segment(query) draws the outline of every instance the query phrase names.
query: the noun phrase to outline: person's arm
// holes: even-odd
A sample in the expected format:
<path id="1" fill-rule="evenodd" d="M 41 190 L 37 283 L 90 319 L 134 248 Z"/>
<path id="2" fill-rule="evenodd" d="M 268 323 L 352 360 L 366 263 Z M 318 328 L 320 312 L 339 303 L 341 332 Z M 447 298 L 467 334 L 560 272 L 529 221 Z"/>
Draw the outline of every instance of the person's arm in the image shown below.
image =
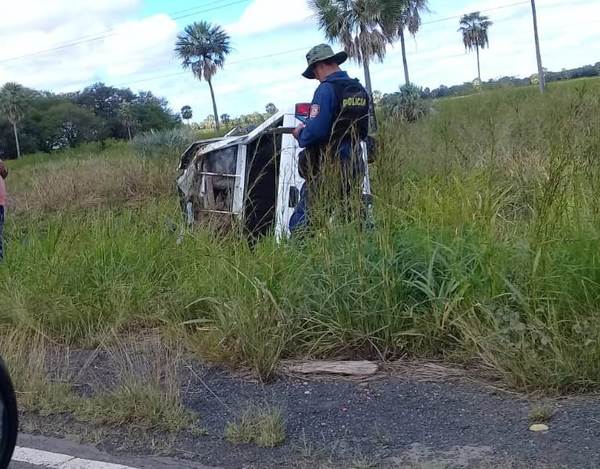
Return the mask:
<path id="1" fill-rule="evenodd" d="M 335 107 L 335 94 L 332 86 L 326 83 L 319 86 L 315 93 L 311 107 L 311 115 L 304 128 L 301 129 L 298 134 L 298 140 L 300 147 L 305 148 L 327 142 L 330 136 L 334 118 L 333 114 Z"/>

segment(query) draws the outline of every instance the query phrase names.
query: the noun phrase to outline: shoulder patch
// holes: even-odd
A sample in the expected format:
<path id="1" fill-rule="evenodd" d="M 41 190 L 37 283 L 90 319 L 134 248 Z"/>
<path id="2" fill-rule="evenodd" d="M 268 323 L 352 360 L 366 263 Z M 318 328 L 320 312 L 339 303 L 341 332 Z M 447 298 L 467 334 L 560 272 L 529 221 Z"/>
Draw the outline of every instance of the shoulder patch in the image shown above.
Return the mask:
<path id="1" fill-rule="evenodd" d="M 313 119 L 317 117 L 320 113 L 320 105 L 316 104 L 312 104 L 310 110 L 310 118 Z"/>

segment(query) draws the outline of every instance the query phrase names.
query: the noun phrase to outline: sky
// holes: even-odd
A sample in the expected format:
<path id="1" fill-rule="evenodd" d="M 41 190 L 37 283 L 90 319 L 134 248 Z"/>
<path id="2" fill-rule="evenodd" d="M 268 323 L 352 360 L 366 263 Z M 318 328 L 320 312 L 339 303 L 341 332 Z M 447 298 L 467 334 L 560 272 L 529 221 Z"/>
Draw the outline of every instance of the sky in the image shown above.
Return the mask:
<path id="1" fill-rule="evenodd" d="M 32 88 L 56 92 L 76 91 L 98 81 L 120 87 L 129 87 L 135 91 L 146 90 L 167 98 L 174 110 L 190 104 L 196 121 L 203 120 L 212 110 L 208 86 L 183 70 L 173 51 L 176 36 L 188 23 L 204 20 L 222 25 L 231 36 L 234 49 L 214 81 L 219 113 L 234 115 L 264 110 L 266 103 L 272 102 L 282 109 L 310 100 L 317 84 L 299 76 L 306 66 L 305 54 L 312 46 L 325 41 L 306 0 L 19 0 L 0 0 L 0 83 L 15 81 Z M 429 0 L 430 12 L 424 15 L 422 29 L 407 44 L 411 81 L 420 86 L 432 88 L 472 81 L 477 75 L 475 54 L 466 53 L 457 29 L 460 15 L 480 10 L 494 22 L 490 30 L 490 48 L 481 53 L 482 78 L 486 80 L 507 75 L 526 77 L 536 72 L 530 0 Z M 544 67 L 555 71 L 600 62 L 600 0 L 536 0 Z M 396 91 L 404 80 L 400 47 L 390 47 L 384 62 L 372 64 L 373 88 L 385 93 Z M 353 63 L 344 65 L 350 74 L 362 79 L 362 70 Z"/>

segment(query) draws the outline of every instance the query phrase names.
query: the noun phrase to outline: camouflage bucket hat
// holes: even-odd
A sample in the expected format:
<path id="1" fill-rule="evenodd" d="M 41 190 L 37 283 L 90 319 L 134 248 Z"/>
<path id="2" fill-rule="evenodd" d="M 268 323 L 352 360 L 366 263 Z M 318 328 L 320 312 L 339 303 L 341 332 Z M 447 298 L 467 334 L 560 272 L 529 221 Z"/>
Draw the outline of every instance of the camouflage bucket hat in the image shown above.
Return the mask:
<path id="1" fill-rule="evenodd" d="M 314 79 L 315 77 L 313 68 L 316 63 L 328 60 L 333 60 L 339 65 L 345 62 L 348 58 L 348 54 L 342 51 L 336 54 L 330 46 L 326 44 L 322 44 L 312 48 L 306 55 L 308 66 L 304 73 L 302 75 L 308 79 Z"/>

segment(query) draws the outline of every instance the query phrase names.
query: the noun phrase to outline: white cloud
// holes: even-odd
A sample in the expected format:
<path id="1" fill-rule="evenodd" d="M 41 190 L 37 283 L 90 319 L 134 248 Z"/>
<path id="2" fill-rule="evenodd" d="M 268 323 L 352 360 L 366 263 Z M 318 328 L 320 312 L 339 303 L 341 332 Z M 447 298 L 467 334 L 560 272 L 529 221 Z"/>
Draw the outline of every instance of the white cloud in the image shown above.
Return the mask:
<path id="1" fill-rule="evenodd" d="M 235 35 L 248 35 L 267 32 L 303 23 L 313 16 L 306 0 L 254 0 L 246 9 L 238 21 L 226 27 L 229 32 Z"/>
<path id="2" fill-rule="evenodd" d="M 11 33 L 24 27 L 32 30 L 51 31 L 55 29 L 57 24 L 68 23 L 73 20 L 91 18 L 107 18 L 125 12 L 131 12 L 141 5 L 141 0 L 104 0 L 96 2 L 90 2 L 67 0 L 23 0 L 15 2 L 7 2 L 2 9 L 2 28 L 4 33 Z M 86 29 L 79 32 L 87 33 Z"/>
<path id="3" fill-rule="evenodd" d="M 230 71 L 226 69 L 215 76 L 214 85 L 217 101 L 220 113 L 227 113 L 231 115 L 237 115 L 254 111 L 262 111 L 267 103 L 272 102 L 282 109 L 292 106 L 297 102 L 310 100 L 317 83 L 302 78 L 296 64 L 292 62 L 285 65 L 279 65 L 268 74 L 262 73 L 265 67 L 265 63 L 247 63 L 242 67 Z M 201 120 L 212 112 L 212 106 L 208 87 L 206 83 L 195 80 L 190 75 L 182 78 L 172 85 L 169 96 L 173 109 L 179 109 L 184 105 L 191 105 L 194 111 L 194 120 Z M 240 76 L 249 77 L 245 80 L 240 80 Z"/>
<path id="4" fill-rule="evenodd" d="M 156 15 L 145 19 L 125 22 L 118 26 L 115 35 L 108 38 L 104 41 L 100 49 L 100 63 L 104 64 L 105 71 L 109 76 L 116 77 L 125 76 L 142 71 L 160 69 L 174 62 L 173 47 L 178 29 L 176 23 L 166 15 Z"/>
<path id="5" fill-rule="evenodd" d="M 74 2 L 70 0 L 28 0 L 12 3 L 4 9 L 2 22 L 6 33 L 0 40 L 0 83 L 7 81 L 16 81 L 30 87 L 55 91 L 69 91 L 78 89 L 107 76 L 110 81 L 135 73 L 164 68 L 172 63 L 172 50 L 177 30 L 177 23 L 168 16 L 163 14 L 135 20 L 128 19 L 141 4 L 141 0 L 104 0 L 100 2 Z M 72 47 L 60 48 L 64 44 L 82 40 L 81 44 Z M 56 50 L 39 54 L 38 52 L 56 48 Z M 92 38 L 100 39 L 87 41 Z"/>

